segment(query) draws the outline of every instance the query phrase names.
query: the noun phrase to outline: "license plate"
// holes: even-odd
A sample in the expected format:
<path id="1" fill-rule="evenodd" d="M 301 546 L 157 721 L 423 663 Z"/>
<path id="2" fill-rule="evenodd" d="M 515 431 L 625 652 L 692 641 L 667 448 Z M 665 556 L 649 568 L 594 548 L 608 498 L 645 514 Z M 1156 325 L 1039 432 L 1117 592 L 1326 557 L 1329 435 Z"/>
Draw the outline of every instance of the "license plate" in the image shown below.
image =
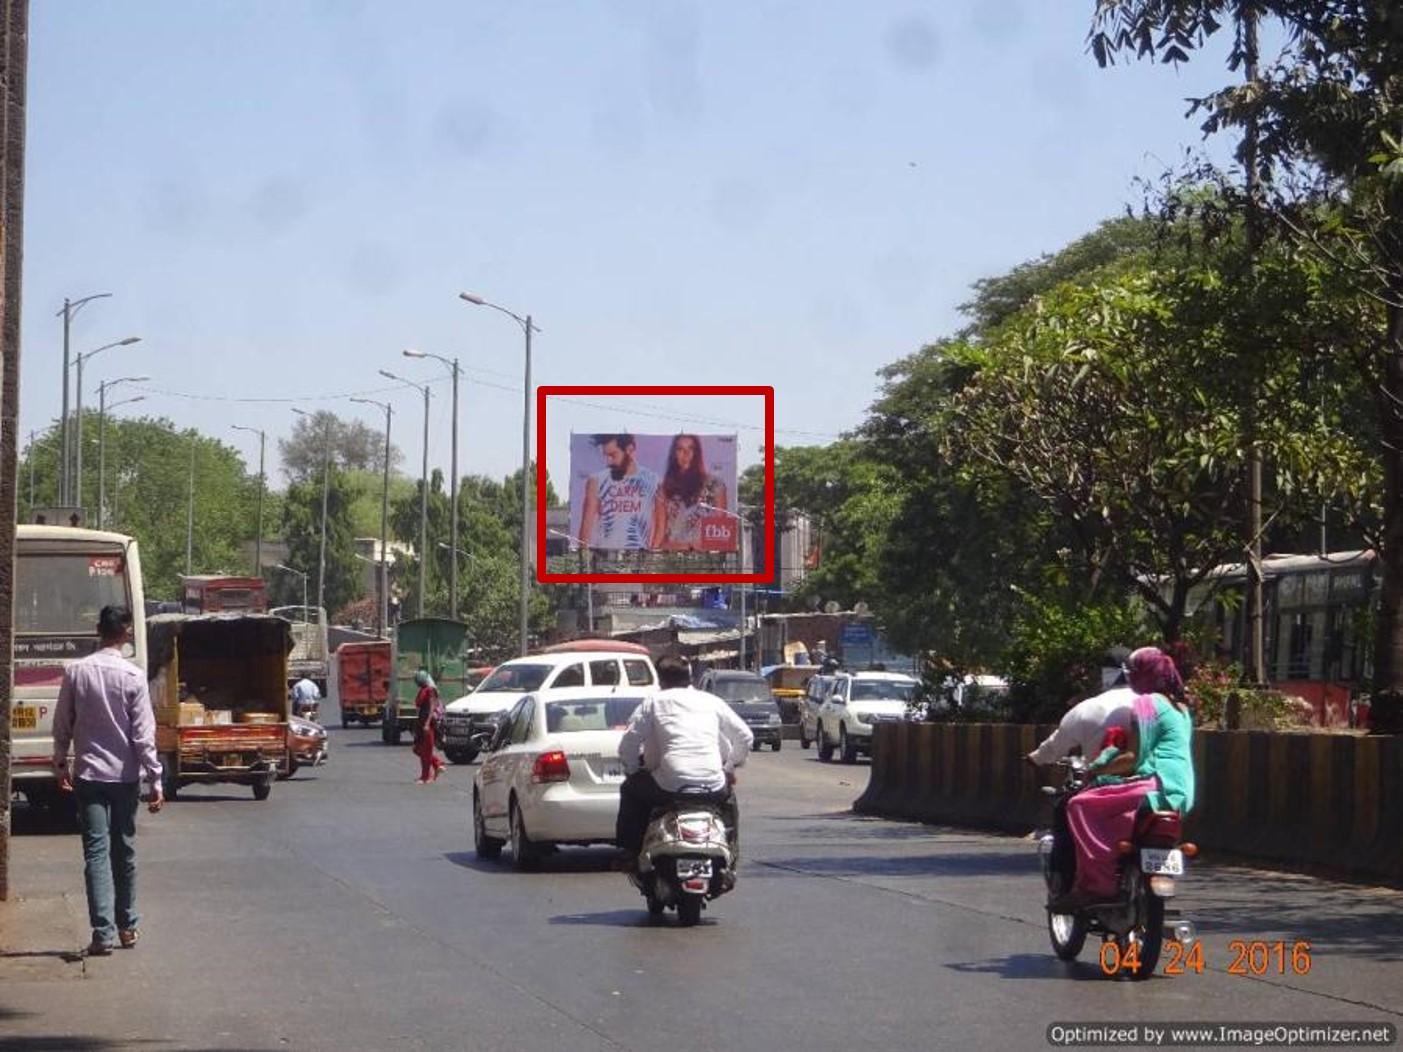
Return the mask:
<path id="1" fill-rule="evenodd" d="M 221 766 L 228 767 L 243 766 L 243 759 L 242 754 L 234 753 L 232 754 L 226 754 L 221 757 Z"/>
<path id="2" fill-rule="evenodd" d="M 1169 849 L 1141 848 L 1141 867 L 1143 872 L 1151 874 L 1160 874 L 1176 876 L 1182 875 L 1184 871 L 1183 854 L 1179 849 Z"/>
<path id="3" fill-rule="evenodd" d="M 31 706 L 14 706 L 12 709 L 11 728 L 21 730 L 33 730 L 38 728 L 38 709 Z"/>
<path id="4" fill-rule="evenodd" d="M 680 859 L 676 862 L 678 880 L 685 880 L 691 878 L 710 878 L 712 868 L 710 859 Z"/>

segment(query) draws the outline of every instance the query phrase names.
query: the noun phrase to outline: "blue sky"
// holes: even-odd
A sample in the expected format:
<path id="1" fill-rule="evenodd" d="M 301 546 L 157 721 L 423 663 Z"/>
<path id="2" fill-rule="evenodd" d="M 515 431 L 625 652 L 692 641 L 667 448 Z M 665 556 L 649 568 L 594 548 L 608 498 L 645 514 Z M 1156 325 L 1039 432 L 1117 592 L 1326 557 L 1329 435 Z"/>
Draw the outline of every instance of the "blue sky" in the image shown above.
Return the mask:
<path id="1" fill-rule="evenodd" d="M 461 360 L 460 470 L 502 477 L 521 464 L 522 330 L 508 317 L 458 300 L 467 289 L 535 320 L 535 384 L 773 384 L 779 445 L 821 444 L 858 425 L 878 391 L 877 369 L 958 328 L 971 282 L 1058 248 L 1139 199 L 1134 178 L 1155 175 L 1201 139 L 1182 101 L 1219 83 L 1221 63 L 1099 70 L 1084 50 L 1092 0 L 957 0 L 831 4 L 726 0 L 561 0 L 516 5 L 462 0 L 43 0 L 32 6 L 23 346 L 22 441 L 59 415 L 62 299 L 110 291 L 74 319 L 74 353 L 137 334 L 143 343 L 94 355 L 85 368 L 85 404 L 95 406 L 98 381 L 145 373 L 144 402 L 117 411 L 159 414 L 228 441 L 256 466 L 257 438 L 229 428 L 241 424 L 286 436 L 295 419 L 289 407 L 328 408 L 380 428 L 383 416 L 344 397 L 392 398 L 407 472 L 420 463 L 422 396 L 381 379 L 379 368 L 434 382 L 430 460 L 448 465 L 450 392 L 441 367 L 400 357 L 410 346 Z M 564 481 L 569 431 L 670 431 L 668 408 L 740 433 L 742 466 L 759 458 L 759 401 L 553 403 L 547 468 Z"/>

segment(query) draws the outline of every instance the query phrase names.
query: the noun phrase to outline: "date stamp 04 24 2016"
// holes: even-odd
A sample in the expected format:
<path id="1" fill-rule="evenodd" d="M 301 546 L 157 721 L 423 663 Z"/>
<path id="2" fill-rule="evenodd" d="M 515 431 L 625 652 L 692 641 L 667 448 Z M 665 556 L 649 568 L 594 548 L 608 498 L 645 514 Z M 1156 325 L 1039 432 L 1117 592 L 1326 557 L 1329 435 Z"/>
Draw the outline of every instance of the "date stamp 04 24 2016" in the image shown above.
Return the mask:
<path id="1" fill-rule="evenodd" d="M 1259 977 L 1270 975 L 1305 975 L 1310 973 L 1313 963 L 1309 942 L 1299 940 L 1295 942 L 1233 939 L 1228 942 L 1229 960 L 1225 970 L 1228 975 Z M 1170 976 L 1188 973 L 1200 974 L 1210 966 L 1201 941 L 1186 944 L 1175 940 L 1167 940 L 1164 945 L 1164 974 Z M 1107 941 L 1101 946 L 1100 963 L 1102 971 L 1108 975 L 1139 971 L 1142 966 L 1138 945 L 1133 943 L 1123 949 L 1115 941 Z"/>

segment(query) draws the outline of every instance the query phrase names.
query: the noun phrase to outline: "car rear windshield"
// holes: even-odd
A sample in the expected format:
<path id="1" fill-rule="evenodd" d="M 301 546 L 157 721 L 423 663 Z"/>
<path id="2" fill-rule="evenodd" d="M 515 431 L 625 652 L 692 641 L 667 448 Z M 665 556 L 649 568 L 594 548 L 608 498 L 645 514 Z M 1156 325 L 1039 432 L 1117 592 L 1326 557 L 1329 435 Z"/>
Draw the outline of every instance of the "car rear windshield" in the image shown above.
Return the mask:
<path id="1" fill-rule="evenodd" d="M 477 687 L 480 692 L 497 692 L 524 693 L 538 690 L 554 667 L 549 664 L 501 665 Z"/>
<path id="2" fill-rule="evenodd" d="M 913 700 L 917 684 L 912 682 L 869 680 L 854 680 L 851 685 L 850 700 L 896 700 L 907 702 Z"/>
<path id="3" fill-rule="evenodd" d="M 582 731 L 593 731 L 624 728 L 640 702 L 639 698 L 601 698 L 599 699 L 546 701 L 545 706 L 546 730 L 550 733 L 568 733 Z"/>
<path id="4" fill-rule="evenodd" d="M 711 692 L 729 702 L 773 702 L 773 695 L 768 685 L 762 681 L 756 681 L 745 679 L 719 679 L 713 682 Z"/>

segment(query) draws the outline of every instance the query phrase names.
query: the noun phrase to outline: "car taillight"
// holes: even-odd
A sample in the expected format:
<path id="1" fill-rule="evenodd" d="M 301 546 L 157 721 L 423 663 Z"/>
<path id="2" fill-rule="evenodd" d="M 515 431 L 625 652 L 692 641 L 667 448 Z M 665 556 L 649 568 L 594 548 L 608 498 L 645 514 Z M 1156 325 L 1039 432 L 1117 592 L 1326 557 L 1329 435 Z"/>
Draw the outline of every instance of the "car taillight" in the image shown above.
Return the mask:
<path id="1" fill-rule="evenodd" d="M 570 770 L 566 754 L 560 750 L 552 750 L 538 755 L 534 762 L 532 770 L 532 783 L 546 783 L 564 781 L 568 781 L 570 777 Z"/>

